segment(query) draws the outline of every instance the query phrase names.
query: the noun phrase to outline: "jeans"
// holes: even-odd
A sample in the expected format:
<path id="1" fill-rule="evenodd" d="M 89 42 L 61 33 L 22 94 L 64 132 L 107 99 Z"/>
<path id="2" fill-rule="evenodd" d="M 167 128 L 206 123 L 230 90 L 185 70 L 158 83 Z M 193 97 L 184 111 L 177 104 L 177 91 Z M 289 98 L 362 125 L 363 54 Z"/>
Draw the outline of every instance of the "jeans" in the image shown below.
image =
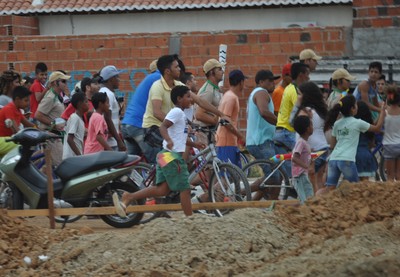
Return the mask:
<path id="1" fill-rule="evenodd" d="M 287 147 L 277 146 L 275 148 L 276 154 L 284 154 L 288 153 L 288 147 L 291 151 L 294 148 L 296 140 L 295 132 L 291 132 L 286 129 L 277 129 L 274 136 L 273 140 L 281 143 L 285 145 Z M 291 161 L 287 161 L 283 164 L 282 168 L 286 173 L 289 178 L 292 176 L 291 173 Z"/>
<path id="2" fill-rule="evenodd" d="M 144 141 L 145 129 L 130 125 L 126 124 L 122 124 L 122 133 L 127 146 L 128 154 L 137 155 L 141 155 L 143 154 L 149 163 L 155 163 L 157 153 L 162 149 L 158 148 L 154 148 L 149 145 Z"/>
<path id="3" fill-rule="evenodd" d="M 355 162 L 351 161 L 330 160 L 328 163 L 328 170 L 326 186 L 337 186 L 341 174 L 343 174 L 343 179 L 348 181 L 351 182 L 358 182 L 359 180 L 357 169 Z"/>
<path id="4" fill-rule="evenodd" d="M 314 195 L 313 187 L 306 173 L 304 173 L 299 176 L 293 178 L 293 184 L 296 191 L 298 195 L 300 201 L 302 205 L 306 200 Z"/>
<path id="5" fill-rule="evenodd" d="M 269 140 L 266 141 L 260 145 L 247 145 L 246 148 L 252 156 L 256 159 L 264 159 L 268 160 L 273 156 L 275 155 L 275 146 L 273 141 Z M 270 174 L 271 170 L 269 167 L 265 166 L 263 169 L 264 174 L 267 176 Z M 278 171 L 276 171 L 272 177 L 275 181 L 279 179 Z"/>

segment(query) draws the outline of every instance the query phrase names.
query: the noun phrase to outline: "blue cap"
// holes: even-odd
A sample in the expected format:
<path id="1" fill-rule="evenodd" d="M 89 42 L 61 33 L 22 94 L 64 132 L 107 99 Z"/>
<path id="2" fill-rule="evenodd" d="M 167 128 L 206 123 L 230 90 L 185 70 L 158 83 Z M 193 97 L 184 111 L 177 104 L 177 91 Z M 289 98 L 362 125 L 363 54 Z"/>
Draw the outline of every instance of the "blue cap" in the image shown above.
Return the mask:
<path id="1" fill-rule="evenodd" d="M 242 71 L 237 69 L 236 70 L 232 70 L 229 74 L 229 78 L 230 80 L 234 80 L 241 81 L 247 79 L 248 77 L 244 75 Z"/>
<path id="2" fill-rule="evenodd" d="M 118 75 L 124 71 L 117 70 L 117 68 L 115 66 L 109 65 L 107 66 L 106 66 L 100 71 L 100 75 L 104 82 L 117 75 Z"/>

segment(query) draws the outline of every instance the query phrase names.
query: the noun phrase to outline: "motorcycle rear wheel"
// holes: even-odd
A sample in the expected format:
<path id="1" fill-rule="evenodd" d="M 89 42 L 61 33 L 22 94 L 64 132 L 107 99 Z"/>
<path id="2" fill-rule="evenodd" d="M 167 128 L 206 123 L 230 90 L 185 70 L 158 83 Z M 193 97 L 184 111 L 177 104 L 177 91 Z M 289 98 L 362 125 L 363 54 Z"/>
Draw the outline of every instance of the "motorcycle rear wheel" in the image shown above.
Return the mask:
<path id="1" fill-rule="evenodd" d="M 113 206 L 112 195 L 116 191 L 121 197 L 123 192 L 128 192 L 132 193 L 138 191 L 139 191 L 139 187 L 135 185 L 131 179 L 129 179 L 125 182 L 116 180 L 103 186 L 99 191 L 98 198 L 102 200 L 99 202 L 103 204 L 100 206 Z M 133 226 L 139 224 L 143 216 L 143 213 L 128 213 L 126 218 L 122 218 L 117 215 L 101 215 L 100 218 L 106 223 L 116 228 L 128 228 Z M 146 201 L 142 200 L 137 200 L 139 201 L 129 203 L 131 205 L 144 205 Z"/>
<path id="2" fill-rule="evenodd" d="M 12 210 L 22 210 L 24 207 L 23 196 L 20 190 L 11 182 L 0 182 L 0 208 Z"/>

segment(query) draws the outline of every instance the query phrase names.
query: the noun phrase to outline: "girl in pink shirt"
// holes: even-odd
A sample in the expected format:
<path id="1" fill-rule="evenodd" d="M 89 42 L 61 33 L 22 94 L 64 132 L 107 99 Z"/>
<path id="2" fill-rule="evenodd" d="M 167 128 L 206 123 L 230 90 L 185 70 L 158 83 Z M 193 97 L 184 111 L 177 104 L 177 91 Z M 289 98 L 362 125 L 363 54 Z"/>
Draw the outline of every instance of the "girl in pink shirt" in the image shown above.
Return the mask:
<path id="1" fill-rule="evenodd" d="M 105 120 L 103 114 L 110 109 L 110 106 L 107 94 L 103 93 L 95 93 L 92 97 L 92 101 L 95 111 L 91 116 L 89 122 L 87 138 L 85 143 L 84 150 L 84 154 L 94 153 L 106 150 L 112 151 L 112 148 L 107 144 L 108 132 L 107 125 Z"/>

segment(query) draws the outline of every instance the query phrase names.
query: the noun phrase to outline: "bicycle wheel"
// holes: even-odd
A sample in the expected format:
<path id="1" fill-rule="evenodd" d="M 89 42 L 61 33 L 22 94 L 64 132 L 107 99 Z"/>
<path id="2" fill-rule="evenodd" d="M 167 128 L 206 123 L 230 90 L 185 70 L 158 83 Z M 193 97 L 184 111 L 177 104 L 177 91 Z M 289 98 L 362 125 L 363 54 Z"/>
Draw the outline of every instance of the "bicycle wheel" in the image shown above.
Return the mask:
<path id="1" fill-rule="evenodd" d="M 240 157 L 239 158 L 240 170 L 241 168 L 244 173 L 246 177 L 248 175 L 248 171 L 245 171 L 243 170 L 245 166 L 249 163 L 249 159 L 245 153 L 246 152 L 240 151 L 239 154 Z"/>
<path id="2" fill-rule="evenodd" d="M 259 159 L 251 162 L 242 170 L 249 170 L 248 179 L 250 186 L 252 192 L 256 192 L 255 199 L 259 199 L 264 198 L 268 200 L 286 199 L 293 194 L 291 190 L 292 188 L 288 177 L 284 169 L 277 164 L 271 161 L 263 159 Z"/>
<path id="3" fill-rule="evenodd" d="M 155 170 L 153 174 L 153 169 L 154 167 L 149 164 L 141 162 L 134 166 L 134 167 L 131 173 L 131 177 L 138 186 L 142 189 L 152 185 L 154 185 L 155 177 Z M 156 218 L 160 216 L 160 212 L 146 212 L 148 213 L 144 213 L 144 215 L 139 224 L 143 224 L 147 223 Z M 146 204 L 144 205 L 154 205 L 156 204 L 156 200 L 152 198 L 148 198 L 150 199 L 146 199 Z"/>
<path id="4" fill-rule="evenodd" d="M 216 167 L 211 176 L 209 184 L 209 197 L 212 202 L 230 202 L 247 201 L 251 200 L 251 194 L 249 184 L 246 178 L 241 170 L 236 166 L 232 164 L 224 163 L 219 163 Z M 231 210 L 228 209 L 218 209 L 214 211 L 217 216 L 221 216 L 225 214 Z"/>

